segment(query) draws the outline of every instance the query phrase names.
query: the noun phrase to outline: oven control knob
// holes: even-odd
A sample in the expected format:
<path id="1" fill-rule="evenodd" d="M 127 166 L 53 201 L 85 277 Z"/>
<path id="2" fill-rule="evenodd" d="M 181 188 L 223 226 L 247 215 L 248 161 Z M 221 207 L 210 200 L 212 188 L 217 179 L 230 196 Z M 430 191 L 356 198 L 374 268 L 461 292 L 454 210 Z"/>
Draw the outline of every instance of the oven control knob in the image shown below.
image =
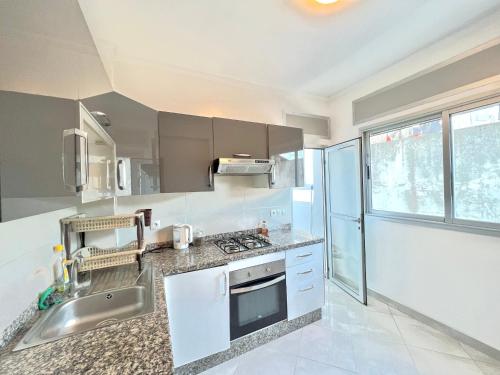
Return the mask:
<path id="1" fill-rule="evenodd" d="M 271 268 L 269 267 L 267 267 L 266 270 L 267 272 L 271 272 Z"/>

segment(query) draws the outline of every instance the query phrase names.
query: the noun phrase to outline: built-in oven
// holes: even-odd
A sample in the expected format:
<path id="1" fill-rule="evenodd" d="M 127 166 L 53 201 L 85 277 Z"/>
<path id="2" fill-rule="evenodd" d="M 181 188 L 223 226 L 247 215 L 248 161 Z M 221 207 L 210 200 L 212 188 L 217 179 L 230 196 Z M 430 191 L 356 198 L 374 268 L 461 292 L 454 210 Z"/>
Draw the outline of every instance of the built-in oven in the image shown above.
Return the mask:
<path id="1" fill-rule="evenodd" d="M 287 319 L 286 277 L 285 276 L 285 260 L 283 259 L 230 272 L 229 278 L 230 284 L 230 336 L 231 340 L 235 339 L 273 324 L 281 321 Z"/>

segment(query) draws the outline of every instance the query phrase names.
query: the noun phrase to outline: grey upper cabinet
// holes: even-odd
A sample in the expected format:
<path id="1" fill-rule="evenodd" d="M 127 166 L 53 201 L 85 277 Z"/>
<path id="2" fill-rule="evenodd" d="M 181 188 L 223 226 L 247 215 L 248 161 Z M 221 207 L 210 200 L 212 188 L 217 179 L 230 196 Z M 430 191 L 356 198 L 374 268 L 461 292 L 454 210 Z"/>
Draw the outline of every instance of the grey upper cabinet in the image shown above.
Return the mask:
<path id="1" fill-rule="evenodd" d="M 268 159 L 267 125 L 258 123 L 218 118 L 213 118 L 214 140 L 214 158 L 229 158 L 238 157 L 238 155 L 250 155 L 250 158 L 257 159 Z"/>
<path id="2" fill-rule="evenodd" d="M 270 180 L 270 188 L 300 187 L 304 185 L 304 167 L 303 150 L 304 146 L 302 129 L 284 126 L 268 125 L 269 152 L 269 156 L 276 162 L 273 175 Z"/>
<path id="3" fill-rule="evenodd" d="M 63 130 L 75 128 L 79 122 L 78 104 L 73 100 L 5 91 L 0 91 L 0 221 L 6 221 L 43 213 L 78 205 L 80 199 L 75 193 L 66 190 L 63 178 L 63 171 L 61 159 L 62 153 Z M 67 150 L 69 155 L 74 155 L 76 146 L 73 138 Z M 73 168 L 80 161 L 73 159 Z M 66 176 L 68 183 L 71 176 Z"/>
<path id="4" fill-rule="evenodd" d="M 116 174 L 117 182 L 117 195 L 142 195 L 160 193 L 158 129 L 158 112 L 117 92 L 110 92 L 104 94 L 84 99 L 81 101 L 89 111 L 104 112 L 110 121 L 110 126 L 104 127 L 116 144 L 117 166 Z"/>
<path id="5" fill-rule="evenodd" d="M 161 193 L 213 191 L 213 176 L 210 169 L 214 156 L 213 132 L 212 119 L 204 117 L 164 112 L 160 112 L 158 120 L 160 152 L 161 188 Z"/>

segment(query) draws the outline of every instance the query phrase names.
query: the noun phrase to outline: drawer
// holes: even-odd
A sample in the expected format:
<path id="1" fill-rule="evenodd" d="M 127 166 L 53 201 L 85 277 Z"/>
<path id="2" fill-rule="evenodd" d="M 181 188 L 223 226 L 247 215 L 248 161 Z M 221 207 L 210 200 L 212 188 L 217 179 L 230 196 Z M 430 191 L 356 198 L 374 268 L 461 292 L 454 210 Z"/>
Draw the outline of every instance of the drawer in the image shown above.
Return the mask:
<path id="1" fill-rule="evenodd" d="M 322 307 L 324 303 L 324 279 L 321 274 L 310 280 L 301 280 L 300 282 L 294 283 L 293 282 L 289 284 L 287 279 L 287 298 L 288 320 L 292 320 Z"/>
<path id="2" fill-rule="evenodd" d="M 288 267 L 286 270 L 287 283 L 291 285 L 296 285 L 300 284 L 304 282 L 309 282 L 323 275 L 323 264 L 322 259 L 316 259 L 316 258 L 311 261 L 306 263 L 297 265 L 292 267 Z"/>
<path id="3" fill-rule="evenodd" d="M 286 267 L 290 267 L 311 262 L 323 262 L 323 243 L 312 245 L 298 248 L 286 251 Z"/>

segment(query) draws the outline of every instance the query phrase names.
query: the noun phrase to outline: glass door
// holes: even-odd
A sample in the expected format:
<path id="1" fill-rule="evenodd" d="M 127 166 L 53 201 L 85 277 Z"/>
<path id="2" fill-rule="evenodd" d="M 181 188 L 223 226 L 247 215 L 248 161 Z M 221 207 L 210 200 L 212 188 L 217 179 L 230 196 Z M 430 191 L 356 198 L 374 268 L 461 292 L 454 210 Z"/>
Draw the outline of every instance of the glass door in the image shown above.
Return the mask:
<path id="1" fill-rule="evenodd" d="M 326 206 L 328 277 L 348 293 L 366 305 L 366 282 L 363 219 L 363 205 L 361 137 L 325 149 L 325 184 Z"/>

